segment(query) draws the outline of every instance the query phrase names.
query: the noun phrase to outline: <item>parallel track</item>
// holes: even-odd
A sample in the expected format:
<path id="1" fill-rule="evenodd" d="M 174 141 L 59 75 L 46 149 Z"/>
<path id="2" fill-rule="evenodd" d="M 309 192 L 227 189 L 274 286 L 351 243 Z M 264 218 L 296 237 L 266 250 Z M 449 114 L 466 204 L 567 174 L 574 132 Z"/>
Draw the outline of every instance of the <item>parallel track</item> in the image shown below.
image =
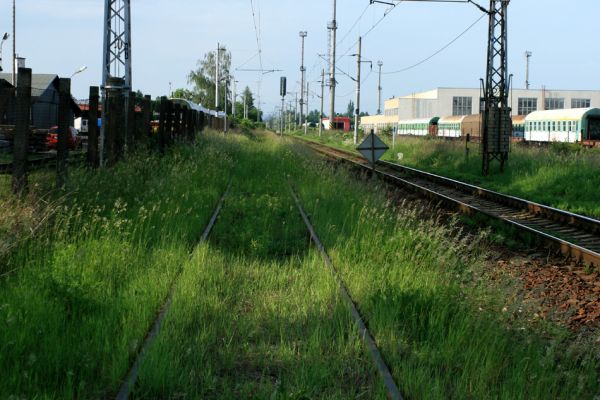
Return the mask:
<path id="1" fill-rule="evenodd" d="M 502 221 L 523 231 L 534 235 L 559 248 L 563 254 L 596 266 L 600 266 L 600 221 L 595 219 L 561 210 L 518 198 L 415 169 L 388 162 L 377 162 L 376 172 L 390 183 L 407 187 L 428 197 L 441 200 L 451 207 L 465 214 L 481 214 L 494 219 Z M 304 140 L 297 139 L 319 153 L 331 159 L 342 160 L 362 169 L 371 170 L 370 164 L 357 154 Z"/>

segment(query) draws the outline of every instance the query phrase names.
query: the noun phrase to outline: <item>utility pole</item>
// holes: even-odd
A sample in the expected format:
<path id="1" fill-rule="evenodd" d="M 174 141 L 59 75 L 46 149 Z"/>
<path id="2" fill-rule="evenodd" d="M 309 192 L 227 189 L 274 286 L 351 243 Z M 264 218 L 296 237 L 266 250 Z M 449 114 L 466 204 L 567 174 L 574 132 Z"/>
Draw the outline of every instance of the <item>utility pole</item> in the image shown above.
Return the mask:
<path id="1" fill-rule="evenodd" d="M 322 122 L 323 118 L 324 100 L 325 75 L 325 71 L 326 70 L 322 69 L 321 80 L 321 87 L 320 108 L 320 115 L 318 123 L 319 123 L 319 135 L 321 138 L 323 127 Z"/>
<path id="2" fill-rule="evenodd" d="M 532 56 L 532 52 L 528 51 L 525 52 L 526 64 L 526 79 L 525 84 L 526 90 L 529 90 L 530 88 L 529 73 L 530 63 L 530 59 Z"/>
<path id="3" fill-rule="evenodd" d="M 233 100 L 232 104 L 233 104 L 232 109 L 232 113 L 234 120 L 236 116 L 236 97 L 237 99 L 236 84 L 237 82 L 234 77 L 232 77 L 233 81 Z"/>
<path id="4" fill-rule="evenodd" d="M 303 114 L 303 109 L 304 99 L 303 92 L 304 94 L 305 73 L 306 69 L 304 65 L 304 61 L 305 39 L 308 33 L 305 31 L 301 31 L 299 34 L 301 38 L 301 65 L 300 69 L 301 73 L 301 82 L 300 86 L 301 90 L 300 99 L 300 123 L 302 124 L 304 119 Z"/>
<path id="5" fill-rule="evenodd" d="M 217 48 L 216 57 L 215 64 L 216 62 L 215 75 L 215 111 L 218 111 L 219 103 L 219 82 L 220 76 L 219 78 L 220 58 L 220 52 L 221 50 L 220 43 L 217 43 Z"/>
<path id="6" fill-rule="evenodd" d="M 284 126 L 284 120 L 285 102 L 285 98 L 287 91 L 287 81 L 286 77 L 281 77 L 280 80 L 280 92 L 282 104 L 281 102 L 281 108 L 280 135 L 283 136 Z"/>
<path id="7" fill-rule="evenodd" d="M 132 69 L 131 46 L 131 29 L 130 0 L 105 0 L 104 41 L 103 86 L 105 86 L 111 77 L 124 79 L 124 85 L 123 89 L 126 93 L 132 89 Z"/>
<path id="8" fill-rule="evenodd" d="M 13 0 L 13 16 L 12 14 L 13 20 L 13 47 L 12 68 L 12 83 L 13 87 L 16 87 L 16 67 L 16 13 L 16 0 Z"/>
<path id="9" fill-rule="evenodd" d="M 381 78 L 383 61 L 378 61 L 377 64 L 379 68 L 378 95 L 378 109 L 377 114 L 380 115 L 381 115 L 381 107 L 382 93 Z"/>
<path id="10" fill-rule="evenodd" d="M 309 104 L 309 82 L 306 82 L 306 116 L 304 124 L 304 132 L 306 136 L 308 133 L 308 124 Z"/>
<path id="11" fill-rule="evenodd" d="M 358 143 L 358 136 L 359 114 L 360 103 L 361 77 L 361 66 L 362 58 L 361 60 L 362 42 L 362 37 L 359 37 L 358 42 L 357 65 L 356 93 L 355 115 L 354 128 L 354 144 L 357 145 Z"/>
<path id="12" fill-rule="evenodd" d="M 508 158 L 510 147 L 511 121 L 510 116 L 511 111 L 508 102 L 509 89 L 508 84 L 507 51 L 507 10 L 510 0 L 490 0 L 489 19 L 489 26 L 486 79 L 484 89 L 484 100 L 482 143 L 482 175 L 488 176 L 491 161 L 495 159 L 500 162 L 501 171 L 503 171 Z"/>
<path id="13" fill-rule="evenodd" d="M 248 119 L 247 106 L 247 94 L 248 93 L 244 92 L 243 105 L 243 117 L 244 119 Z"/>
<path id="14" fill-rule="evenodd" d="M 130 0 L 105 0 L 103 50 L 102 90 L 103 120 L 100 131 L 99 152 L 100 165 L 104 164 L 105 127 L 111 117 L 107 115 L 110 108 L 107 100 L 109 87 L 113 93 L 121 91 L 121 96 L 131 91 L 132 85 L 132 76 L 131 13 Z M 117 123 L 126 127 L 128 119 L 127 111 Z M 130 110 L 125 100 L 125 109 Z"/>
<path id="15" fill-rule="evenodd" d="M 229 77 L 226 77 L 225 79 L 224 102 L 224 134 L 227 133 L 228 129 L 227 116 L 227 95 L 228 89 Z"/>
<path id="16" fill-rule="evenodd" d="M 336 4 L 336 0 L 333 0 L 333 19 L 328 26 L 331 34 L 330 39 L 331 46 L 330 59 L 330 108 L 329 106 L 330 115 L 329 119 L 330 129 L 333 130 L 335 125 L 334 121 L 335 115 L 335 101 L 336 81 L 335 77 L 336 63 L 336 37 L 337 29 L 336 12 L 337 8 Z"/>

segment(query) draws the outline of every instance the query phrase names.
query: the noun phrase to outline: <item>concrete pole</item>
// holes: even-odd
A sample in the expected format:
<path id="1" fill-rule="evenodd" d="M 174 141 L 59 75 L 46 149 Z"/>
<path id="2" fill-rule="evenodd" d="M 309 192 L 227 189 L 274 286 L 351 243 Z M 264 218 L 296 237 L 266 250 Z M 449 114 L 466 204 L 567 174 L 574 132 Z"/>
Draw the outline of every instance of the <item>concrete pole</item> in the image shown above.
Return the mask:
<path id="1" fill-rule="evenodd" d="M 354 144 L 357 145 L 358 143 L 358 138 L 359 116 L 360 103 L 361 77 L 361 55 L 362 39 L 363 38 L 359 37 L 358 42 L 357 65 L 356 93 L 355 111 L 354 132 Z"/>
<path id="2" fill-rule="evenodd" d="M 525 52 L 526 64 L 526 79 L 525 84 L 526 90 L 529 90 L 530 88 L 529 73 L 530 63 L 530 59 L 532 56 L 532 52 L 528 51 Z"/>
<path id="3" fill-rule="evenodd" d="M 228 129 L 227 118 L 227 94 L 228 84 L 229 80 L 227 78 L 225 81 L 224 106 L 224 133 L 227 133 Z"/>
<path id="4" fill-rule="evenodd" d="M 280 123 L 280 136 L 283 136 L 284 126 L 284 118 L 285 98 L 286 97 L 282 96 L 281 114 Z"/>
<path id="5" fill-rule="evenodd" d="M 244 93 L 243 106 L 243 118 L 246 119 L 248 118 L 247 111 L 247 95 L 248 94 Z"/>
<path id="6" fill-rule="evenodd" d="M 220 79 L 219 75 L 220 61 L 219 62 L 220 54 L 220 45 L 218 42 L 217 44 L 216 60 L 215 81 L 215 111 L 218 111 L 219 103 L 219 79 Z"/>
<path id="7" fill-rule="evenodd" d="M 306 117 L 308 117 L 309 111 L 309 82 L 306 82 Z M 308 131 L 308 120 L 309 119 L 305 118 L 304 127 L 304 134 L 307 135 Z"/>
<path id="8" fill-rule="evenodd" d="M 303 107 L 304 103 L 304 97 L 303 92 L 304 94 L 305 72 L 306 70 L 304 64 L 305 39 L 307 35 L 307 31 L 301 31 L 299 35 L 300 35 L 301 39 L 301 65 L 300 69 L 301 73 L 300 98 L 300 124 L 304 123 Z"/>
<path id="9" fill-rule="evenodd" d="M 380 115 L 381 115 L 381 109 L 382 91 L 381 80 L 382 68 L 383 62 L 379 60 L 377 64 L 379 68 L 378 93 L 378 109 L 377 114 Z"/>
<path id="10" fill-rule="evenodd" d="M 324 100 L 325 75 L 325 71 L 326 70 L 322 69 L 321 80 L 321 88 L 320 109 L 320 115 L 318 123 L 319 123 L 319 135 L 321 138 L 322 134 L 323 128 L 322 122 L 323 118 Z"/>
<path id="11" fill-rule="evenodd" d="M 330 67 L 330 101 L 329 120 L 330 128 L 332 131 L 334 127 L 335 109 L 335 103 L 336 81 L 335 77 L 336 63 L 336 33 L 337 29 L 336 12 L 337 7 L 336 0 L 333 0 L 333 19 L 331 23 L 330 28 L 332 31 L 331 39 L 332 41 L 332 47 Z"/>
<path id="12" fill-rule="evenodd" d="M 236 100 L 237 96 L 236 87 L 236 82 L 237 82 L 234 78 L 233 81 L 233 96 L 232 109 L 232 113 L 234 120 L 236 116 Z"/>
<path id="13" fill-rule="evenodd" d="M 12 36 L 13 42 L 13 46 L 12 69 L 12 83 L 13 87 L 17 87 L 16 75 L 17 71 L 16 70 L 16 19 L 16 0 L 13 0 L 13 38 Z"/>

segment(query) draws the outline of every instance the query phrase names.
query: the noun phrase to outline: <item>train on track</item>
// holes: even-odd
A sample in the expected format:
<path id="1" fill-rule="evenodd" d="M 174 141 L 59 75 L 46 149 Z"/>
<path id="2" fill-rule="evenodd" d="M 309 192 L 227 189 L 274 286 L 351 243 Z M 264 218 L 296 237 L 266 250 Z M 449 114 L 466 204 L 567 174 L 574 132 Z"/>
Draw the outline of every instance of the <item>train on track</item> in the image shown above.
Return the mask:
<path id="1" fill-rule="evenodd" d="M 568 109 L 541 111 L 537 111 L 525 116 L 512 116 L 512 137 L 514 141 L 520 141 L 536 143 L 566 142 L 577 143 L 590 147 L 600 147 L 600 108 L 580 108 L 576 109 Z M 475 142 L 480 140 L 482 127 L 480 114 L 473 115 L 424 118 L 398 121 L 393 130 L 397 135 L 422 136 L 438 137 L 456 139 L 467 139 Z"/>

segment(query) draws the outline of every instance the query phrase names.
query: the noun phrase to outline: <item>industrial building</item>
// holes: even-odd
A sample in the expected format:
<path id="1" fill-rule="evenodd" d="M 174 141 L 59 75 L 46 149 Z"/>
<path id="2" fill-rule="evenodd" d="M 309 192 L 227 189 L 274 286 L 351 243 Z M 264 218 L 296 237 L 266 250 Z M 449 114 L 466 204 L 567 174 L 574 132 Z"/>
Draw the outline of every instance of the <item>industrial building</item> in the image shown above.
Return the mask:
<path id="1" fill-rule="evenodd" d="M 361 118 L 361 128 L 367 131 L 374 129 L 376 132 L 381 129 L 395 127 L 399 121 L 435 117 L 458 116 L 477 114 L 480 112 L 480 99 L 482 95 L 480 88 L 438 88 L 432 90 L 392 99 L 385 101 L 383 115 L 370 116 Z M 526 116 L 534 111 L 579 108 L 600 107 L 600 90 L 583 90 L 513 89 L 509 94 L 509 100 L 514 115 Z"/>

